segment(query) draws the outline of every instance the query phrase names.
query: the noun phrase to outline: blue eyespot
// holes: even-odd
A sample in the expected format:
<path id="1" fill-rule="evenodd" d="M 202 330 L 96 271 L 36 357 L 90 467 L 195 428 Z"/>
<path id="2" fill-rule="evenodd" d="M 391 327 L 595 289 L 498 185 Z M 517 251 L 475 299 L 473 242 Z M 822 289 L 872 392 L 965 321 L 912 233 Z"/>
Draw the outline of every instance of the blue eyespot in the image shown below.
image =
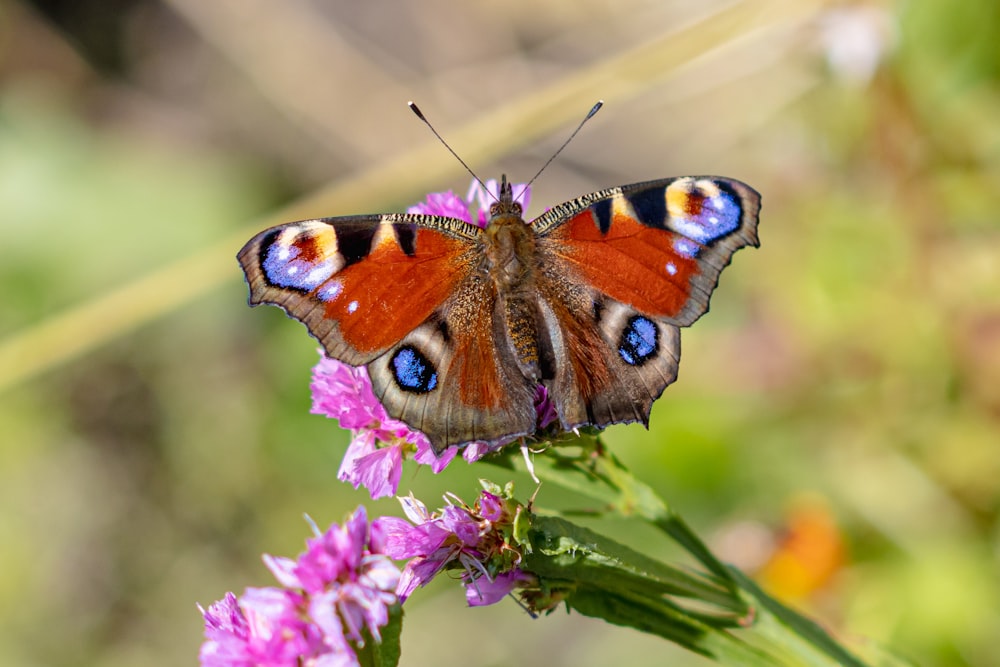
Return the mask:
<path id="1" fill-rule="evenodd" d="M 331 259 L 317 260 L 304 257 L 300 248 L 294 245 L 285 245 L 276 241 L 267 246 L 261 267 L 270 284 L 282 287 L 286 287 L 308 292 L 325 282 L 334 272 L 334 264 Z"/>
<path id="2" fill-rule="evenodd" d="M 630 365 L 637 366 L 641 365 L 657 354 L 659 332 L 655 323 L 643 316 L 635 315 L 629 319 L 622 333 L 618 348 L 618 352 L 624 361 Z"/>
<path id="3" fill-rule="evenodd" d="M 728 192 L 721 190 L 714 196 L 705 198 L 702 202 L 699 212 L 676 216 L 671 218 L 669 225 L 672 229 L 701 244 L 708 244 L 733 232 L 739 227 L 742 211 L 739 202 Z"/>
<path id="4" fill-rule="evenodd" d="M 437 386 L 437 375 L 431 362 L 420 352 L 412 346 L 404 346 L 397 351 L 390 360 L 395 380 L 401 390 L 416 393 L 426 393 L 432 391 Z"/>

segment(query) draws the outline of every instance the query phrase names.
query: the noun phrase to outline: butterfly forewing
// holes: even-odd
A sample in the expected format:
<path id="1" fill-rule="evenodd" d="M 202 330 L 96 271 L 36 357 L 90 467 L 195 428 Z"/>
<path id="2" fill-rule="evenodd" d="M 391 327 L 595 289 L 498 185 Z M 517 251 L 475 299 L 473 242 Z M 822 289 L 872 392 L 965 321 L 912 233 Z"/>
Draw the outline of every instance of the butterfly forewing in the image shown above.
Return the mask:
<path id="1" fill-rule="evenodd" d="M 282 307 L 289 315 L 303 322 L 331 356 L 357 366 L 375 359 L 424 321 L 449 297 L 476 260 L 475 242 L 480 230 L 461 221 L 429 216 L 384 215 L 308 220 L 274 227 L 259 234 L 240 251 L 239 258 L 250 286 L 250 304 L 270 303 Z"/>
<path id="2" fill-rule="evenodd" d="M 567 262 L 582 282 L 597 287 L 602 293 L 645 314 L 666 319 L 678 326 L 687 326 L 705 312 L 720 273 L 736 250 L 746 245 L 758 245 L 756 229 L 760 195 L 739 181 L 714 177 L 683 177 L 635 184 L 594 193 L 553 208 L 531 223 L 542 238 L 538 244 Z"/>

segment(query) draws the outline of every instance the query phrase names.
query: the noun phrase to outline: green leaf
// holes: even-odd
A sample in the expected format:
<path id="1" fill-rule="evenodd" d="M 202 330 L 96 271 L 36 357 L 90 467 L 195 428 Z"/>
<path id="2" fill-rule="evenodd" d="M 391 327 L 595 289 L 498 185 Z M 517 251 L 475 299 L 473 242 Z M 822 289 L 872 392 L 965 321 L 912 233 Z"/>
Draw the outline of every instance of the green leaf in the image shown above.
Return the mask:
<path id="1" fill-rule="evenodd" d="M 532 553 L 532 546 L 530 539 L 531 522 L 533 515 L 523 506 L 519 506 L 514 517 L 512 535 L 513 539 L 523 550 L 526 555 Z"/>
<path id="2" fill-rule="evenodd" d="M 529 536 L 532 553 L 525 556 L 523 568 L 545 578 L 567 580 L 612 590 L 627 588 L 653 595 L 670 595 L 698 600 L 722 609 L 726 615 L 720 622 L 732 623 L 734 618 L 746 612 L 744 602 L 713 580 L 654 560 L 615 541 L 561 518 L 533 516 Z"/>

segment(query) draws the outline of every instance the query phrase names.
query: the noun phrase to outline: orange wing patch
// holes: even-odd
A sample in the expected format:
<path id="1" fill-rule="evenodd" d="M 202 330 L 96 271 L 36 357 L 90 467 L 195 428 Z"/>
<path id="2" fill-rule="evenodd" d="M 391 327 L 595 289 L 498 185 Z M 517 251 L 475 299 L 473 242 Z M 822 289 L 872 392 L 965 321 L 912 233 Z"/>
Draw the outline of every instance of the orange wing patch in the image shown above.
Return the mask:
<path id="1" fill-rule="evenodd" d="M 494 353 L 495 346 L 491 336 L 487 330 L 484 335 L 480 332 L 463 340 L 463 344 L 457 347 L 453 366 L 457 367 L 459 384 L 459 395 L 463 404 L 481 409 L 495 410 L 503 406 L 504 397 L 508 395 L 501 380 L 499 362 Z"/>
<path id="2" fill-rule="evenodd" d="M 364 353 L 386 348 L 397 342 L 427 319 L 453 292 L 467 272 L 461 268 L 472 259 L 464 253 L 470 249 L 469 242 L 450 237 L 432 229 L 417 227 L 414 234 L 412 253 L 407 253 L 398 240 L 382 229 L 373 240 L 370 252 L 360 260 L 345 267 L 316 291 L 317 298 L 325 302 L 325 317 L 338 321 L 341 335 L 346 343 Z"/>
<path id="3" fill-rule="evenodd" d="M 600 289 L 602 293 L 641 312 L 654 316 L 672 317 L 679 314 L 690 297 L 692 278 L 700 272 L 695 257 L 700 246 L 692 241 L 670 231 L 645 225 L 616 206 L 607 233 L 601 231 L 594 213 L 588 209 L 577 214 L 544 239 L 551 251 L 573 265 L 586 282 Z"/>

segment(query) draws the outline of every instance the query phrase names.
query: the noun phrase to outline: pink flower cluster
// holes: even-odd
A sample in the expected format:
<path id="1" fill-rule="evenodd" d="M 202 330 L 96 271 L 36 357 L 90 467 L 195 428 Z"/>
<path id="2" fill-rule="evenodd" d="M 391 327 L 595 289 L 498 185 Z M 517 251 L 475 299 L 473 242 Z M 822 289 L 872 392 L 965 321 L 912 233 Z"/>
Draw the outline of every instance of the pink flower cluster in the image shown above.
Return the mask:
<path id="1" fill-rule="evenodd" d="M 205 640 L 199 653 L 202 667 L 328 667 L 358 665 L 355 648 L 365 645 L 364 631 L 377 643 L 381 640 L 380 629 L 389 621 L 389 608 L 398 602 L 395 592 L 400 580 L 400 571 L 385 554 L 385 535 L 376 522 L 369 526 L 364 508 L 360 506 L 341 527 L 334 524 L 325 532 L 307 541 L 307 549 L 296 560 L 265 555 L 265 563 L 283 587 L 248 588 L 238 599 L 232 592 L 202 612 L 205 620 Z"/>
<path id="2" fill-rule="evenodd" d="M 535 578 L 519 569 L 521 550 L 512 540 L 513 527 L 520 508 L 515 502 L 484 490 L 473 508 L 463 504 L 449 504 L 437 512 L 429 513 L 425 505 L 412 496 L 399 499 L 409 521 L 394 517 L 382 517 L 376 520 L 386 537 L 386 553 L 395 559 L 410 559 L 404 568 L 397 591 L 400 601 L 404 602 L 416 588 L 424 585 L 445 568 L 461 569 L 469 606 L 482 606 L 496 603 L 516 588 L 533 582 Z"/>

